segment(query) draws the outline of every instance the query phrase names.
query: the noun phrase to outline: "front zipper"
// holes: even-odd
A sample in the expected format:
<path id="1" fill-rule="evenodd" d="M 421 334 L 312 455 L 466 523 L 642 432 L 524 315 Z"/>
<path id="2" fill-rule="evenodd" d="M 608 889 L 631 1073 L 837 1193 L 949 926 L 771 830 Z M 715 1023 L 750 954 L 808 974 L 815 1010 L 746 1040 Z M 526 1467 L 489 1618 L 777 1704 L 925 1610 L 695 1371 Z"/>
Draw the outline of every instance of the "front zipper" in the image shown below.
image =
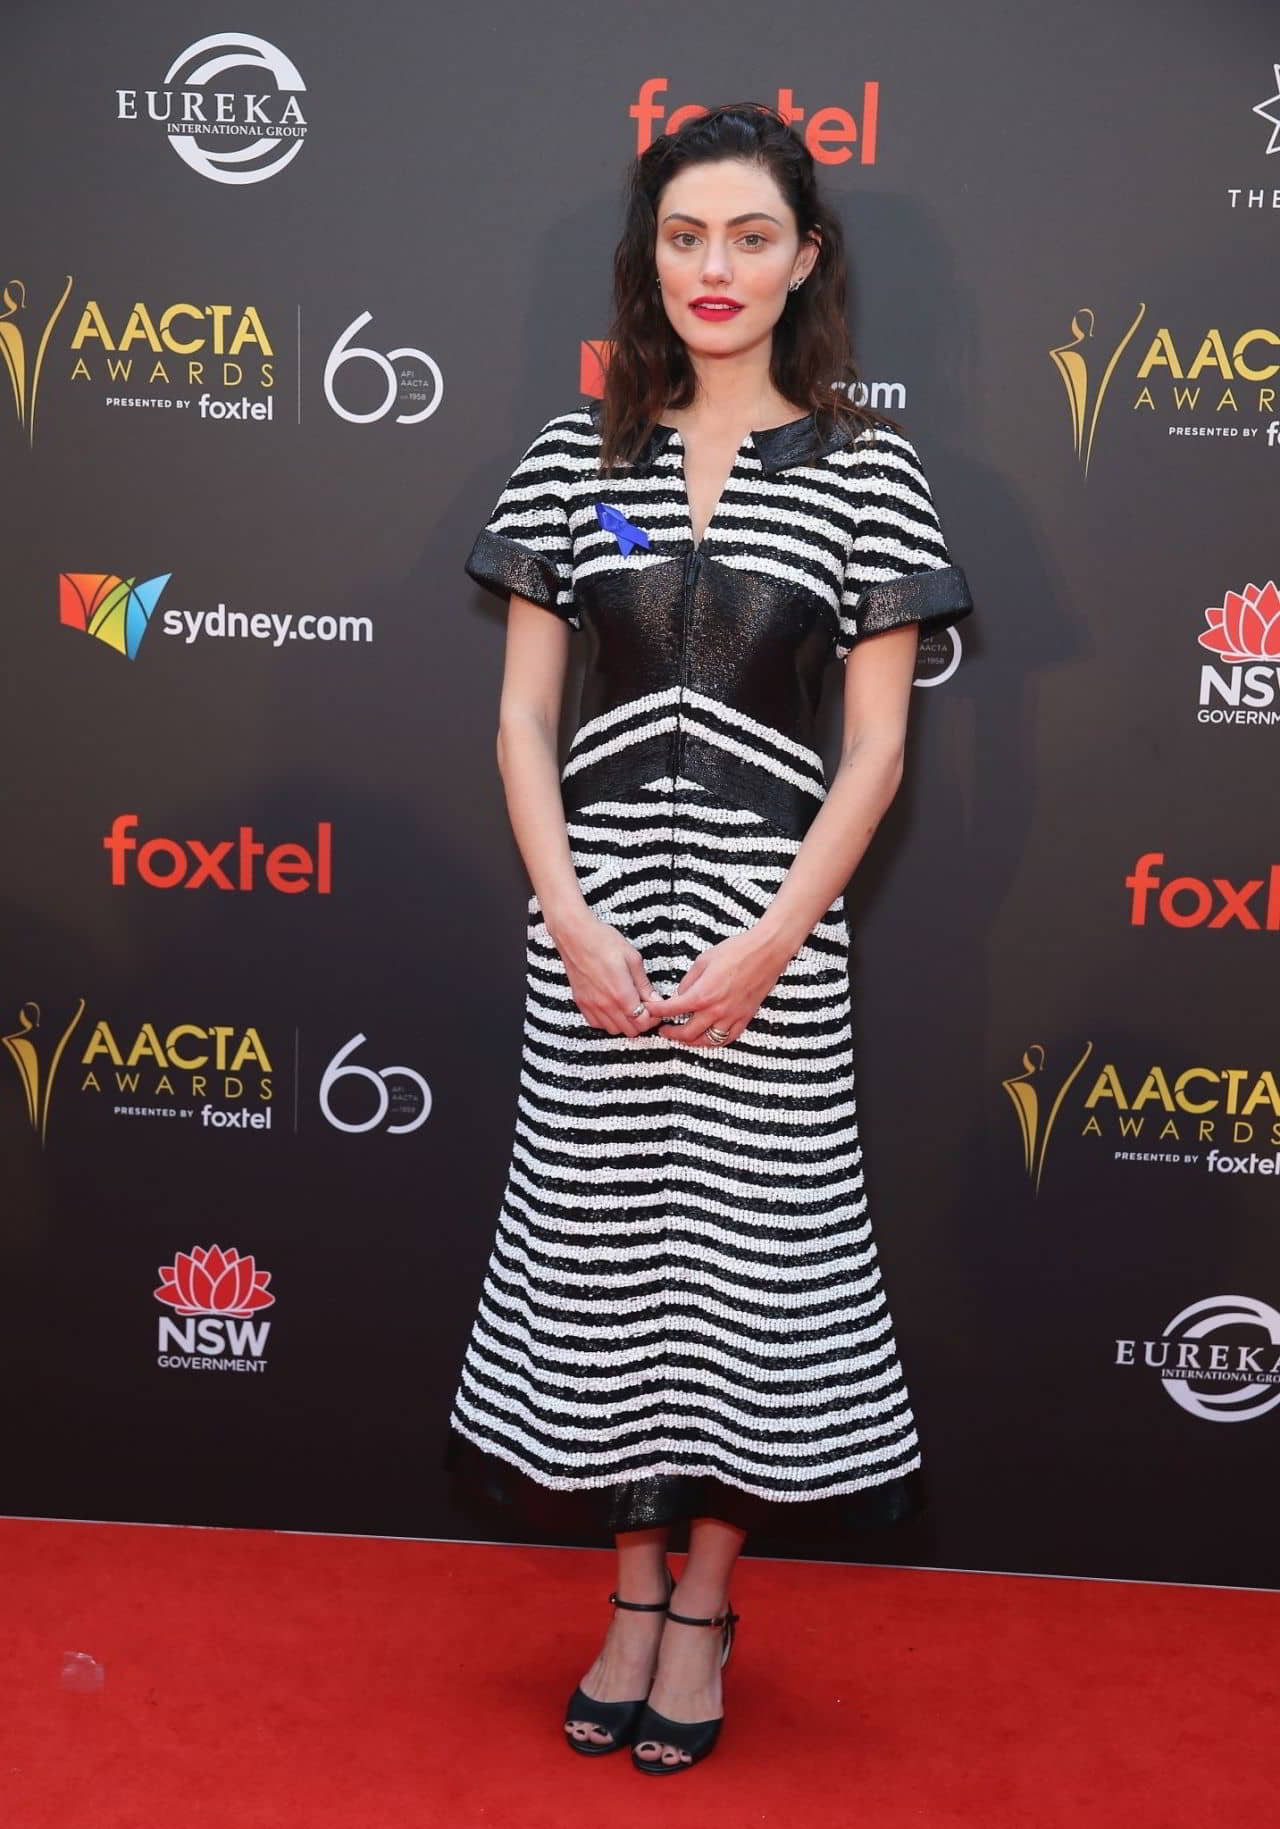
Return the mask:
<path id="1" fill-rule="evenodd" d="M 676 735 L 675 775 L 678 780 L 683 757 L 683 728 L 680 714 L 687 680 L 689 626 L 694 595 L 702 561 L 701 549 L 695 546 L 686 557 L 682 590 L 682 615 L 676 719 Z"/>
<path id="2" fill-rule="evenodd" d="M 670 869 L 668 903 L 670 924 L 670 947 L 673 954 L 676 946 L 676 870 L 678 798 L 684 749 L 684 733 L 681 712 L 687 679 L 689 628 L 695 591 L 702 561 L 701 551 L 695 545 L 686 557 L 682 582 L 681 607 L 681 637 L 677 686 L 676 725 L 672 779 L 672 812 Z"/>

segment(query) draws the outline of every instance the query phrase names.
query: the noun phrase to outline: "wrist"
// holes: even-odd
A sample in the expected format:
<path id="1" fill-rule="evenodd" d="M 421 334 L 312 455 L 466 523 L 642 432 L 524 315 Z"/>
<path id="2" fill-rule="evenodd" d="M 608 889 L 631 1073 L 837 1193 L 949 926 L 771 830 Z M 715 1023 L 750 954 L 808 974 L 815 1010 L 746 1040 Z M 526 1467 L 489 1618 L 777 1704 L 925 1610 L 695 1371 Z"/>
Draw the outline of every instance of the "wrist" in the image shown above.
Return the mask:
<path id="1" fill-rule="evenodd" d="M 754 923 L 751 930 L 766 957 L 780 969 L 798 953 L 808 936 L 809 929 L 792 917 L 778 911 L 776 903 Z"/>
<path id="2" fill-rule="evenodd" d="M 570 938 L 576 932 L 584 930 L 596 917 L 579 890 L 553 901 L 543 909 L 544 922 L 553 941 L 558 945 L 562 939 Z"/>

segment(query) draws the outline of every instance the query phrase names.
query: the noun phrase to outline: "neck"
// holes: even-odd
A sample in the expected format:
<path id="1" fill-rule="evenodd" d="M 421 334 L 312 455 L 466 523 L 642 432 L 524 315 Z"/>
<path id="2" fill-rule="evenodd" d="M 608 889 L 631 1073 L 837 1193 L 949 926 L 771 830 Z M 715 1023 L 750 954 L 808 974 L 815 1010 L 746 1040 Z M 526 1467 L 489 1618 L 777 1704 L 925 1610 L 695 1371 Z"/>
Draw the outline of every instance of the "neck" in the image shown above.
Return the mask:
<path id="1" fill-rule="evenodd" d="M 794 415 L 794 408 L 779 395 L 769 375 L 772 334 L 757 345 L 721 357 L 688 352 L 695 379 L 694 399 L 676 417 L 702 425 L 711 430 L 762 429 Z"/>

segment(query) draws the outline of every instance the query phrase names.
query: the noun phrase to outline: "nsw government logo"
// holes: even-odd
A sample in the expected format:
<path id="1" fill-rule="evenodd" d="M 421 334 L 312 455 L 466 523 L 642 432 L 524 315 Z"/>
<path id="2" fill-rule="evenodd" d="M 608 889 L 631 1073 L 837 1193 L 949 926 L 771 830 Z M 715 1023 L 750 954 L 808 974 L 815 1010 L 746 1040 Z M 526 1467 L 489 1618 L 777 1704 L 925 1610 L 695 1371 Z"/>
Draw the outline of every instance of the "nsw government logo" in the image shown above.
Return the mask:
<path id="1" fill-rule="evenodd" d="M 1226 1295 L 1195 1301 L 1174 1316 L 1158 1339 L 1117 1338 L 1115 1364 L 1124 1367 L 1143 1367 L 1158 1372 L 1166 1394 L 1181 1407 L 1199 1419 L 1223 1422 L 1253 1420 L 1280 1404 L 1280 1311 L 1250 1296 Z"/>
<path id="2" fill-rule="evenodd" d="M 257 1269 L 254 1257 L 215 1245 L 178 1252 L 173 1262 L 159 1267 L 160 1287 L 154 1290 L 155 1299 L 174 1312 L 158 1319 L 158 1365 L 163 1368 L 199 1371 L 260 1372 L 266 1371 L 265 1347 L 272 1323 L 253 1318 L 276 1301 L 267 1288 L 271 1273 Z"/>
<path id="3" fill-rule="evenodd" d="M 1207 724 L 1274 727 L 1280 722 L 1280 590 L 1270 578 L 1263 586 L 1248 582 L 1241 591 L 1227 590 L 1221 603 L 1205 609 L 1206 628 L 1198 635 L 1199 645 L 1214 657 L 1201 663 L 1198 721 Z"/>

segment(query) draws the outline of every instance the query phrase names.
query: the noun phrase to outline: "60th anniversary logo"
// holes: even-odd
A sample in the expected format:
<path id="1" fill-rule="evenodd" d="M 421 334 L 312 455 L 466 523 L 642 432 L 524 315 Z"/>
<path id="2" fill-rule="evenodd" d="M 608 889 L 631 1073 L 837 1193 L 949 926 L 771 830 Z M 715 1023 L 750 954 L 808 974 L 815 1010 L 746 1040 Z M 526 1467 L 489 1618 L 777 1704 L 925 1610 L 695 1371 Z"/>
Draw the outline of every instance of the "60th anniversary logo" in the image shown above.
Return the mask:
<path id="1" fill-rule="evenodd" d="M 86 999 L 80 996 L 71 1009 L 65 999 L 51 1013 L 33 998 L 18 1006 L 16 1027 L 0 1031 L 0 1042 L 20 1080 L 28 1123 L 41 1148 L 48 1147 L 56 1083 L 64 1110 L 97 1106 L 116 1118 L 167 1121 L 213 1132 L 268 1132 L 277 1128 L 272 1115 L 282 1105 L 279 1127 L 297 1133 L 302 1126 L 301 1030 L 294 1027 L 291 1050 L 279 1049 L 272 1033 L 251 1025 L 184 1020 L 173 1022 L 86 1016 Z M 434 1094 L 426 1077 L 409 1064 L 371 1065 L 357 1056 L 370 1039 L 359 1030 L 334 1050 L 330 1039 L 307 1052 L 313 1064 L 307 1082 L 306 1110 L 314 1103 L 330 1128 L 351 1135 L 407 1136 L 423 1129 L 433 1109 Z M 278 1063 L 282 1052 L 287 1063 L 282 1077 Z"/>

